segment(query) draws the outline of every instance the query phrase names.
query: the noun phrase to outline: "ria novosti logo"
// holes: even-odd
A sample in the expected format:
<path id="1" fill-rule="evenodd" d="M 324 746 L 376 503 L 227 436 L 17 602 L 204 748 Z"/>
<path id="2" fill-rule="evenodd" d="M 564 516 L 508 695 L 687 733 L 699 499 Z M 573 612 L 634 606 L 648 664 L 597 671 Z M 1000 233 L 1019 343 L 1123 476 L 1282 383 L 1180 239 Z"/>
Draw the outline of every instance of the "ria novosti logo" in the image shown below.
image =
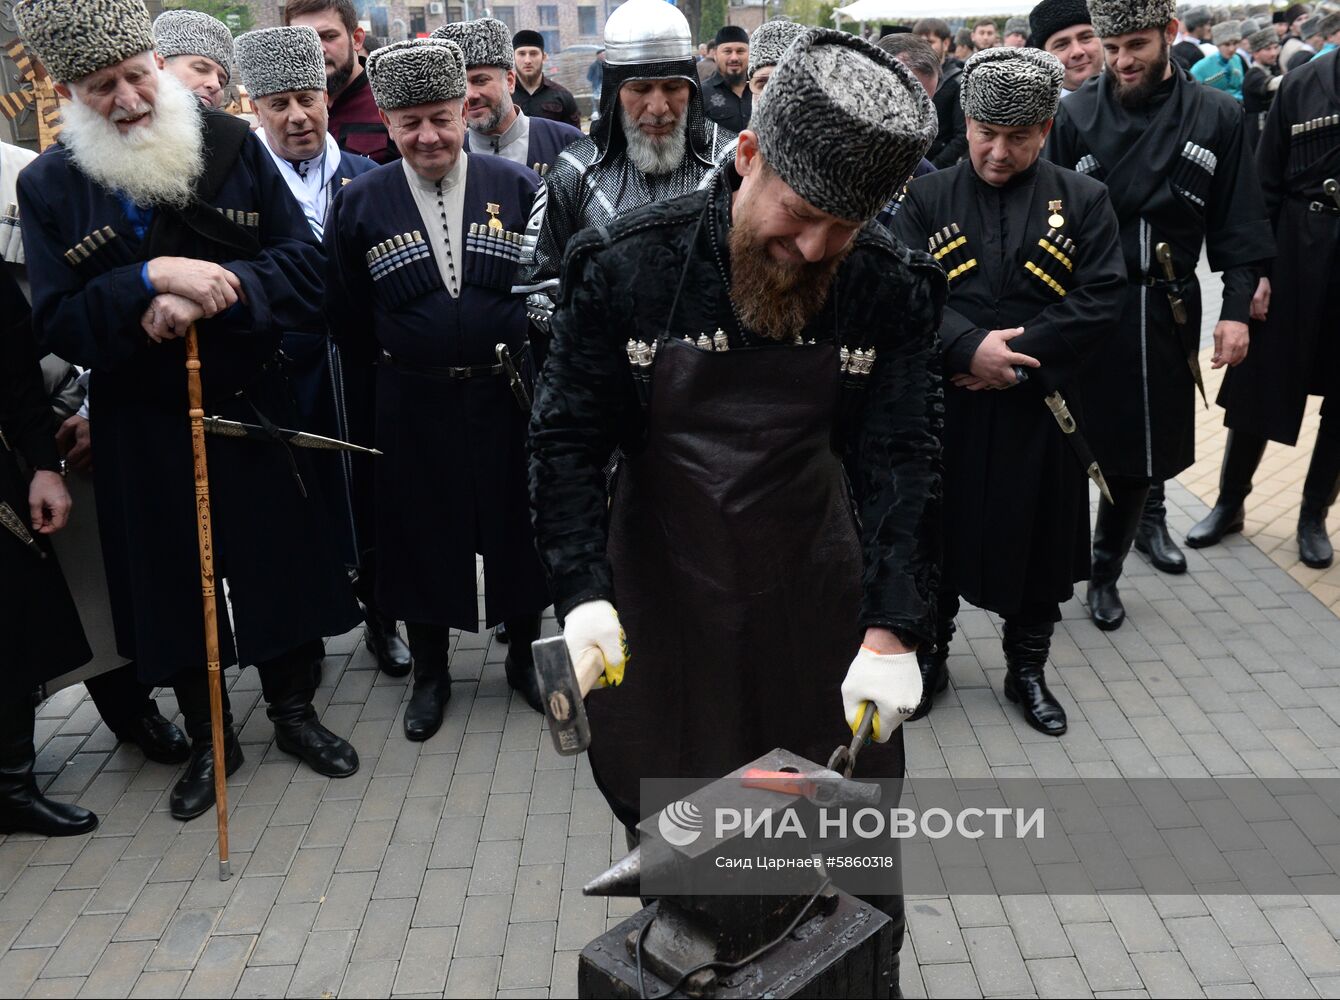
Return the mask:
<path id="1" fill-rule="evenodd" d="M 685 800 L 679 800 L 671 803 L 662 810 L 658 820 L 658 826 L 661 836 L 672 846 L 682 848 L 694 843 L 701 835 L 703 827 L 703 820 L 700 810 L 693 804 Z"/>

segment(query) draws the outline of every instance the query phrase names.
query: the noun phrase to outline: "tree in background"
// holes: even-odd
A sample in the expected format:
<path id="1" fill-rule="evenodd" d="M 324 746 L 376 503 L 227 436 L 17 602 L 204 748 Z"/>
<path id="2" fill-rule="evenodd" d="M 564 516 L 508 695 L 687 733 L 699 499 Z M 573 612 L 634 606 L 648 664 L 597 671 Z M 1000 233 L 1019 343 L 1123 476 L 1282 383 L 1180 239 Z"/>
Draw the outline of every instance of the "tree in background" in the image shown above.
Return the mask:
<path id="1" fill-rule="evenodd" d="M 163 6 L 167 9 L 183 9 L 199 11 L 207 14 L 227 25 L 234 36 L 250 30 L 254 25 L 254 15 L 247 4 L 236 0 L 166 0 Z"/>
<path id="2" fill-rule="evenodd" d="M 727 0 L 701 0 L 698 37 L 700 41 L 708 42 L 714 39 L 719 29 L 727 23 Z"/>
<path id="3" fill-rule="evenodd" d="M 795 21 L 802 24 L 830 28 L 834 27 L 833 14 L 835 7 L 851 0 L 842 0 L 838 3 L 828 2 L 824 0 L 782 0 L 782 12 Z M 844 21 L 843 27 L 850 31 L 853 25 L 851 21 Z"/>

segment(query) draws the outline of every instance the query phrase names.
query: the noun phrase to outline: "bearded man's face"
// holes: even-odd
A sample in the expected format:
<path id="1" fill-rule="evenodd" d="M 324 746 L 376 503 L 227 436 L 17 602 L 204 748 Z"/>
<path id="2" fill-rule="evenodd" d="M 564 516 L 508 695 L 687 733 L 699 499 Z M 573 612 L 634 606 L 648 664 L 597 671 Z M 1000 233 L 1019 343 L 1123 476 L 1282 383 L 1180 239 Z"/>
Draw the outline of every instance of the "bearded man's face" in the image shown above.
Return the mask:
<path id="1" fill-rule="evenodd" d="M 1108 79 L 1119 102 L 1127 108 L 1138 108 L 1145 104 L 1168 74 L 1170 42 L 1166 32 L 1155 28 L 1118 36 L 1107 37 L 1102 40 Z"/>
<path id="2" fill-rule="evenodd" d="M 849 253 L 862 223 L 835 217 L 806 202 L 765 163 L 751 142 L 753 153 L 748 165 L 732 207 L 732 225 L 729 239 L 732 300 L 746 326 L 756 334 L 778 341 L 797 337 L 827 301 L 838 268 Z M 743 158 L 737 153 L 737 170 Z"/>

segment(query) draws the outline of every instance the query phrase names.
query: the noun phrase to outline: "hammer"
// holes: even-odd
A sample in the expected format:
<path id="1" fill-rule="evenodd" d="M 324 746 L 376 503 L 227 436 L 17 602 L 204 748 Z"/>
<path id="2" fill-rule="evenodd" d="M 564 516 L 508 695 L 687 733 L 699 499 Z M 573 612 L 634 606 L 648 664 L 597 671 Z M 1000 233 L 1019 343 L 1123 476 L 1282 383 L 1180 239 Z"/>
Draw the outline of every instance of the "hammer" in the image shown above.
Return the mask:
<path id="1" fill-rule="evenodd" d="M 555 749 L 562 756 L 578 755 L 590 747 L 591 733 L 583 698 L 596 684 L 604 669 L 604 661 L 599 649 L 592 647 L 586 650 L 577 663 L 573 663 L 562 635 L 541 639 L 532 643 L 533 660 L 539 688 Z"/>

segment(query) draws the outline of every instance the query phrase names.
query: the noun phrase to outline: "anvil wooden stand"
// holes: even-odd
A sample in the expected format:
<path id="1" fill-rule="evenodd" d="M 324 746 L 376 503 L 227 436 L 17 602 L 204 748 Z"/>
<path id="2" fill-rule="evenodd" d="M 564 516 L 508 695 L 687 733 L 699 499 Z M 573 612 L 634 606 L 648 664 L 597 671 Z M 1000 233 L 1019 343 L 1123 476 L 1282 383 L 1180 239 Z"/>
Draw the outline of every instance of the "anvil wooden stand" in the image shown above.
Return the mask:
<path id="1" fill-rule="evenodd" d="M 186 362 L 196 501 L 196 513 L 207 663 L 219 857 L 219 877 L 222 882 L 231 876 L 228 841 L 227 781 L 222 711 L 222 681 L 220 664 L 208 470 L 205 440 L 203 399 L 197 330 L 192 323 L 186 333 Z"/>

